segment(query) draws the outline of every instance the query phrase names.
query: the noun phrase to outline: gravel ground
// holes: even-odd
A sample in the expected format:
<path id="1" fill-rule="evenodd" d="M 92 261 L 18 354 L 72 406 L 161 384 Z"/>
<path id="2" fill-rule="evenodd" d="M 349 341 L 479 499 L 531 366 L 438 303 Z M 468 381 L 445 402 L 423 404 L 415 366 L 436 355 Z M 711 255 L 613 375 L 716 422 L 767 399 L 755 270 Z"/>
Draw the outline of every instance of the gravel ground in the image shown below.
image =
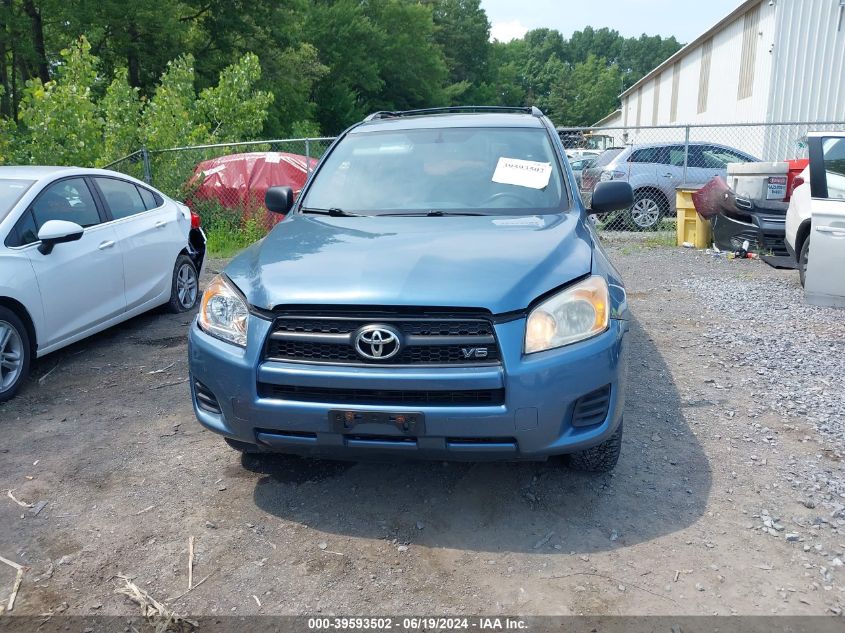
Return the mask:
<path id="1" fill-rule="evenodd" d="M 199 615 L 431 613 L 606 614 L 840 614 L 845 600 L 842 438 L 844 312 L 804 307 L 795 271 L 777 271 L 757 261 L 726 261 L 698 252 L 614 239 L 608 249 L 626 279 L 634 317 L 625 437 L 621 460 L 613 475 L 590 476 L 569 471 L 557 464 L 342 463 L 275 457 L 247 463 L 194 421 L 188 398 L 185 337 L 189 316 L 146 315 L 39 361 L 23 393 L 0 410 L 0 555 L 29 566 L 13 612 L 138 615 L 139 607 L 116 592 L 123 574 L 175 611 Z M 189 537 L 194 537 L 194 583 L 205 581 L 186 595 Z M 15 571 L 0 564 L 0 600 L 11 590 Z M 21 507 L 5 494 L 7 489 L 34 508 Z"/>

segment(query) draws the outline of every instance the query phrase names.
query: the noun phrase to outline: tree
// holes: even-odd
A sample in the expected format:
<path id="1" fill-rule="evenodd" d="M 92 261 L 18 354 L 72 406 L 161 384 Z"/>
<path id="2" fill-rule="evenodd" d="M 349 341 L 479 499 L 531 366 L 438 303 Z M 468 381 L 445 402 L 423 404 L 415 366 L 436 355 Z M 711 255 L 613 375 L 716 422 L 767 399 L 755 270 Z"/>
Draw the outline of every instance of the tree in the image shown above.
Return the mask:
<path id="1" fill-rule="evenodd" d="M 100 103 L 103 120 L 103 150 L 99 163 L 106 164 L 131 153 L 139 148 L 141 144 L 140 122 L 142 105 L 139 96 L 139 89 L 129 86 L 128 79 L 128 72 L 124 67 L 116 71 L 113 79 Z"/>
<path id="2" fill-rule="evenodd" d="M 224 69 L 220 74 L 217 85 L 202 90 L 196 108 L 197 120 L 207 122 L 210 131 L 208 140 L 213 142 L 228 141 L 236 141 L 253 137 L 259 134 L 267 117 L 268 110 L 273 101 L 273 94 L 254 89 L 261 76 L 261 67 L 257 56 L 248 52 L 238 62 Z"/>
<path id="3" fill-rule="evenodd" d="M 367 99 L 378 94 L 383 85 L 376 53 L 382 46 L 381 39 L 387 35 L 380 33 L 364 12 L 361 3 L 356 0 L 339 0 L 335 2 L 316 0 L 309 11 L 305 26 L 305 38 L 319 50 L 320 61 L 329 71 L 315 83 L 313 98 L 316 108 L 316 116 L 321 129 L 330 134 L 336 134 L 352 122 L 365 116 Z"/>
<path id="4" fill-rule="evenodd" d="M 21 153 L 27 161 L 37 164 L 94 165 L 99 157 L 103 121 L 91 96 L 97 80 L 97 58 L 90 54 L 91 44 L 83 37 L 77 44 L 61 52 L 62 61 L 57 70 L 55 79 L 45 83 L 39 78 L 29 79 L 23 94 L 19 119 L 26 129 L 20 139 Z"/>
<path id="5" fill-rule="evenodd" d="M 196 119 L 196 95 L 194 85 L 193 57 L 188 55 L 180 57 L 169 63 L 150 101 L 144 109 L 142 117 L 142 141 L 150 149 L 161 149 L 201 142 L 208 137 L 208 128 Z"/>
<path id="6" fill-rule="evenodd" d="M 590 54 L 584 62 L 575 64 L 571 71 L 567 71 L 560 82 L 554 85 L 548 100 L 549 114 L 554 120 L 575 126 L 587 126 L 591 125 L 614 109 L 617 103 L 622 83 L 621 72 L 616 64 L 608 66 L 606 60 Z"/>
<path id="7" fill-rule="evenodd" d="M 140 100 L 138 89 L 129 85 L 127 68 L 118 69 L 109 85 L 102 91 L 99 59 L 91 53 L 90 43 L 84 37 L 63 52 L 53 79 L 45 83 L 37 78 L 29 80 L 22 99 L 19 123 L 0 116 L 0 162 L 18 161 L 25 163 L 91 166 L 105 164 L 144 145 L 151 149 L 165 149 L 181 144 L 244 140 L 260 134 L 273 98 L 271 93 L 257 89 L 261 73 L 258 57 L 248 54 L 221 72 L 216 85 L 205 88 L 197 97 L 192 56 L 182 56 L 169 64 L 150 100 Z"/>
<path id="8" fill-rule="evenodd" d="M 434 41 L 434 25 L 430 7 L 401 0 L 382 0 L 368 4 L 367 13 L 379 35 L 376 41 L 381 45 L 376 50 L 382 89 L 376 95 L 367 95 L 367 110 L 401 110 L 443 105 L 445 101 L 443 88 L 448 74 L 442 51 Z"/>
<path id="9" fill-rule="evenodd" d="M 122 153 L 134 139 L 159 147 L 189 143 L 200 138 L 226 139 L 245 136 L 284 137 L 308 131 L 335 134 L 372 111 L 452 104 L 538 105 L 564 124 L 584 120 L 605 103 L 609 113 L 618 103 L 607 96 L 617 81 L 621 92 L 681 47 L 676 39 L 645 35 L 625 39 L 612 29 L 587 27 L 568 38 L 548 27 L 530 31 L 521 39 L 506 43 L 489 41 L 490 24 L 480 0 L 161 0 L 0 0 L 0 117 L 8 117 L 2 132 L 19 136 L 29 128 L 22 119 L 47 106 L 34 104 L 45 95 L 49 103 L 70 103 L 64 97 L 54 101 L 53 90 L 68 90 L 62 51 L 74 49 L 80 34 L 86 34 L 97 73 L 82 89 L 91 93 L 76 104 L 94 103 L 83 137 L 99 126 L 105 146 L 100 159 Z M 243 107 L 220 98 L 223 93 L 246 99 Z M 68 137 L 64 153 L 79 140 Z M 262 120 L 262 130 L 255 131 L 256 116 Z M 221 72 L 228 88 L 220 88 Z"/>
<path id="10" fill-rule="evenodd" d="M 491 26 L 486 13 L 480 6 L 480 0 L 429 0 L 435 27 L 434 39 L 441 48 L 448 71 L 448 90 L 452 103 L 480 103 L 490 99 L 493 95 L 488 87 L 491 78 L 490 58 L 492 45 L 489 40 Z"/>

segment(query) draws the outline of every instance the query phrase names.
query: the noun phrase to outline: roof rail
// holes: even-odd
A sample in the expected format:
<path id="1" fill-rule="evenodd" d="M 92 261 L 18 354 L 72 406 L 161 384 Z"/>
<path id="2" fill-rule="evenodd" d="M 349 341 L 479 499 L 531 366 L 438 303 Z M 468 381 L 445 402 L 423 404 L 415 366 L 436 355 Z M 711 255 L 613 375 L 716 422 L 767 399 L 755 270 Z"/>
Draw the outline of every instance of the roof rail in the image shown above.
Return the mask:
<path id="1" fill-rule="evenodd" d="M 419 116 L 450 113 L 501 113 L 508 112 L 530 114 L 538 118 L 544 116 L 542 111 L 535 106 L 516 107 L 500 106 L 449 106 L 445 107 L 440 107 L 399 111 L 379 111 L 371 114 L 364 119 L 365 122 L 376 120 L 409 116 Z"/>

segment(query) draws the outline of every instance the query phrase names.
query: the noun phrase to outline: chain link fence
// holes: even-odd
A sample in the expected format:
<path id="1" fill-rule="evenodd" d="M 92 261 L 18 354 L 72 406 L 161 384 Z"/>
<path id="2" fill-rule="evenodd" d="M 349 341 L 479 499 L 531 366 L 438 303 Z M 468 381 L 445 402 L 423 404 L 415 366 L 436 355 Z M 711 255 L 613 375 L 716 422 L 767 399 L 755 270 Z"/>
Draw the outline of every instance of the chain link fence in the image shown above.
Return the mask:
<path id="1" fill-rule="evenodd" d="M 566 129 L 561 135 L 574 166 L 581 167 L 576 172 L 582 198 L 588 206 L 593 190 L 600 181 L 621 180 L 630 182 L 635 194 L 635 204 L 629 209 L 597 218 L 597 226 L 604 231 L 630 231 L 666 234 L 667 241 L 673 238 L 677 214 L 676 197 L 678 189 L 698 190 L 718 176 L 727 183 L 729 165 L 736 163 L 793 161 L 792 168 L 797 169 L 803 164 L 797 161 L 807 158 L 807 136 L 809 131 L 843 130 L 845 122 L 796 122 L 791 123 L 702 125 Z M 767 195 L 769 201 L 784 201 L 789 195 L 785 167 L 760 164 L 754 170 L 772 175 L 772 187 Z"/>
<path id="2" fill-rule="evenodd" d="M 131 175 L 150 184 L 173 198 L 184 202 L 199 214 L 208 238 L 208 251 L 225 257 L 261 238 L 280 218 L 264 208 L 264 194 L 269 185 L 289 185 L 297 195 L 320 158 L 334 139 L 324 138 L 287 139 L 178 147 L 161 150 L 139 150 L 105 167 Z"/>
<path id="3" fill-rule="evenodd" d="M 599 230 L 612 238 L 612 232 L 640 233 L 640 237 L 673 244 L 677 217 L 676 193 L 679 188 L 697 190 L 718 176 L 727 181 L 728 164 L 761 161 L 784 161 L 807 158 L 807 135 L 809 131 L 842 130 L 845 122 L 800 122 L 790 123 L 574 128 L 559 131 L 575 173 L 582 199 L 588 206 L 595 186 L 605 180 L 627 180 L 633 187 L 636 200 L 631 208 L 594 219 Z M 288 184 L 298 193 L 317 162 L 335 139 L 325 138 L 287 139 L 180 147 L 163 150 L 140 150 L 107 166 L 145 181 L 178 200 L 182 200 L 199 213 L 209 235 L 210 249 L 225 252 L 244 246 L 264 234 L 277 219 L 263 208 L 263 197 L 267 184 Z M 775 197 L 790 195 L 777 175 L 773 191 Z"/>

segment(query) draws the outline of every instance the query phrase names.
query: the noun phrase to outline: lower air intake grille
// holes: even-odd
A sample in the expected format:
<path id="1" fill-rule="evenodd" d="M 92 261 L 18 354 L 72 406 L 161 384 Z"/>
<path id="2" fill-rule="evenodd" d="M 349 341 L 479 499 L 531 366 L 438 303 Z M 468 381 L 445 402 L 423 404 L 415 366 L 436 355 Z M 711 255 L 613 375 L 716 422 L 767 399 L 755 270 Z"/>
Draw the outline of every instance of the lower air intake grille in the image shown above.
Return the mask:
<path id="1" fill-rule="evenodd" d="M 583 396 L 577 400 L 574 409 L 572 425 L 576 427 L 583 427 L 590 426 L 602 423 L 607 417 L 610 399 L 611 388 L 609 384 L 599 389 L 589 393 Z"/>
<path id="2" fill-rule="evenodd" d="M 504 403 L 504 389 L 484 390 L 382 390 L 360 389 L 338 389 L 314 387 L 306 387 L 260 383 L 258 387 L 261 397 L 304 402 L 316 402 L 336 404 L 358 404 L 378 406 L 382 405 L 415 406 L 482 406 L 499 405 Z"/>
<path id="3" fill-rule="evenodd" d="M 205 411 L 217 414 L 221 414 L 221 408 L 216 398 L 210 390 L 205 385 L 198 381 L 194 381 L 194 390 L 198 408 Z"/>

